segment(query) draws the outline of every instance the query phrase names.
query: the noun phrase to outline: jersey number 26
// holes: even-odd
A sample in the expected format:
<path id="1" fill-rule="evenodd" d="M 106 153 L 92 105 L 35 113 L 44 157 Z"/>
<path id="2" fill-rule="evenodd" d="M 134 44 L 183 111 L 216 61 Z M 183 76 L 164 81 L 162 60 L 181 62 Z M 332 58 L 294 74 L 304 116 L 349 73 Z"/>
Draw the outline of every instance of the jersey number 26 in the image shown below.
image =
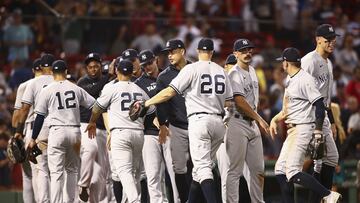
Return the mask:
<path id="1" fill-rule="evenodd" d="M 212 94 L 214 89 L 216 94 L 223 94 L 225 91 L 225 76 L 223 75 L 218 74 L 213 77 L 209 74 L 202 74 L 201 77 L 201 94 Z"/>

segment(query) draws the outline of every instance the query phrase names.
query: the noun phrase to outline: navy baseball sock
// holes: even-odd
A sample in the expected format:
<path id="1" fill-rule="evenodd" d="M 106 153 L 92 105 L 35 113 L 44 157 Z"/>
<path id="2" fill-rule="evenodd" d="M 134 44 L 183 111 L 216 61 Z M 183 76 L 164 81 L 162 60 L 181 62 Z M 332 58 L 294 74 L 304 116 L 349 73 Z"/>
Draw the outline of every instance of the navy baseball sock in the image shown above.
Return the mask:
<path id="1" fill-rule="evenodd" d="M 323 186 L 329 190 L 331 190 L 333 183 L 333 177 L 335 169 L 335 167 L 330 166 L 326 164 L 322 164 L 322 166 L 320 176 L 320 181 Z"/>
<path id="2" fill-rule="evenodd" d="M 320 203 L 321 199 L 321 197 L 316 193 L 312 191 L 310 191 L 309 194 L 309 202 L 314 203 Z M 312 175 L 319 183 L 320 181 L 320 173 L 318 173 L 314 171 Z"/>
<path id="3" fill-rule="evenodd" d="M 295 183 L 299 184 L 317 193 L 320 197 L 324 197 L 330 194 L 330 191 L 327 189 L 316 180 L 315 178 L 308 174 L 301 172 L 299 172 L 291 178 L 291 181 Z"/>
<path id="4" fill-rule="evenodd" d="M 185 203 L 188 199 L 189 193 L 189 189 L 187 179 L 187 174 L 175 174 L 175 180 L 179 195 L 181 202 L 181 203 Z"/>
<path id="5" fill-rule="evenodd" d="M 190 187 L 190 190 L 188 198 L 188 203 L 197 203 L 200 201 L 198 201 L 200 196 L 202 195 L 200 183 L 197 182 L 193 180 Z"/>
<path id="6" fill-rule="evenodd" d="M 281 190 L 282 200 L 283 203 L 294 203 L 294 186 L 292 182 L 288 182 L 286 176 L 287 175 L 276 175 L 276 179 L 279 184 Z"/>
<path id="7" fill-rule="evenodd" d="M 115 197 L 117 203 L 121 203 L 123 194 L 123 189 L 122 185 L 120 181 L 113 181 L 113 189 Z"/>
<path id="8" fill-rule="evenodd" d="M 148 203 L 148 192 L 147 181 L 148 180 L 144 179 L 140 181 L 141 187 L 141 203 Z"/>
<path id="9" fill-rule="evenodd" d="M 200 185 L 201 185 L 201 188 L 206 199 L 206 202 L 209 203 L 217 203 L 216 192 L 215 183 L 214 185 L 214 180 L 210 179 L 205 179 L 207 180 L 203 180 Z"/>

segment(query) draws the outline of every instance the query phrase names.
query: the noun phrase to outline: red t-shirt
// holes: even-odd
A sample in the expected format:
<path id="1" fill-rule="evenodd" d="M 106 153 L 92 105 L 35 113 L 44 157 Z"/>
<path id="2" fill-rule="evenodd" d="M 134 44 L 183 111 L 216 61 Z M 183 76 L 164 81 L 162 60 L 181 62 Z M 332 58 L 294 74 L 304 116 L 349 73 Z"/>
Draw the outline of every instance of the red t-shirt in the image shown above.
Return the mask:
<path id="1" fill-rule="evenodd" d="M 346 94 L 350 96 L 353 96 L 357 98 L 359 105 L 360 103 L 360 81 L 351 80 L 348 84 L 346 88 Z"/>

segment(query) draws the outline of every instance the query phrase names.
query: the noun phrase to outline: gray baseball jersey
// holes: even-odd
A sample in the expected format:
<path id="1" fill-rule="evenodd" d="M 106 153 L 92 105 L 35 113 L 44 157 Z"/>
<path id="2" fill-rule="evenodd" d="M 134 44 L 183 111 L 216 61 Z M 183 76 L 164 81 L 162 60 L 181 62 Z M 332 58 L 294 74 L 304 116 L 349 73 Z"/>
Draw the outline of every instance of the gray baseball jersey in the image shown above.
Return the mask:
<path id="1" fill-rule="evenodd" d="M 284 112 L 286 116 L 286 123 L 299 124 L 310 123 L 315 122 L 315 108 L 313 105 L 314 102 L 323 96 L 319 91 L 316 85 L 313 77 L 308 73 L 301 69 L 300 68 L 299 72 L 292 76 L 293 77 L 288 76 L 286 80 L 286 86 L 284 96 Z"/>
<path id="2" fill-rule="evenodd" d="M 310 52 L 304 56 L 301 60 L 301 65 L 302 69 L 303 69 L 315 78 L 315 81 L 318 88 L 321 94 L 324 99 L 324 102 L 326 107 L 330 107 L 331 97 L 331 89 L 333 82 L 333 67 L 331 62 L 329 59 L 325 59 L 322 57 L 314 50 L 314 51 Z"/>
<path id="3" fill-rule="evenodd" d="M 14 109 L 18 110 L 21 109 L 22 105 L 22 98 L 24 94 L 25 90 L 27 86 L 33 79 L 31 79 L 27 81 L 20 84 L 17 90 L 16 98 L 14 106 Z M 29 110 L 29 112 L 26 119 L 25 123 L 29 123 L 34 121 L 35 119 L 34 114 L 34 110 L 32 105 Z"/>
<path id="4" fill-rule="evenodd" d="M 233 94 L 235 95 L 239 95 L 243 96 L 251 107 L 256 111 L 257 109 L 258 104 L 259 100 L 259 86 L 258 81 L 255 70 L 252 66 L 249 66 L 249 71 L 247 71 L 241 68 L 237 65 L 234 65 L 229 72 L 229 78 L 232 85 Z"/>
<path id="5" fill-rule="evenodd" d="M 38 77 L 33 79 L 27 86 L 23 95 L 22 99 L 22 103 L 26 103 L 27 104 L 32 105 L 32 108 L 36 108 L 35 107 L 37 103 L 40 99 L 39 98 L 40 91 L 45 87 L 54 81 L 53 76 L 51 75 L 42 75 Z M 48 118 L 46 118 L 43 126 L 48 126 L 49 120 L 48 122 Z"/>
<path id="6" fill-rule="evenodd" d="M 172 81 L 169 86 L 173 88 L 178 94 L 183 94 L 185 97 L 185 103 L 188 116 L 194 113 L 203 112 L 215 114 L 222 114 L 223 112 L 225 100 L 229 100 L 233 98 L 233 94 L 230 82 L 227 75 L 222 67 L 215 63 L 210 61 L 199 61 L 194 63 L 186 65 L 180 72 Z"/>
<path id="7" fill-rule="evenodd" d="M 49 124 L 52 126 L 80 126 L 80 106 L 87 108 L 91 108 L 95 101 L 96 100 L 83 89 L 74 84 L 67 80 L 63 81 L 57 81 L 50 84 L 41 91 L 39 97 L 42 99 L 37 102 L 35 109 L 35 113 L 42 115 L 48 115 Z"/>
<path id="8" fill-rule="evenodd" d="M 141 117 L 135 121 L 131 121 L 128 114 L 130 105 L 133 100 L 148 100 L 149 98 L 147 94 L 138 86 L 132 82 L 124 81 L 117 81 L 116 83 L 110 84 L 105 85 L 101 93 L 100 97 L 96 101 L 99 106 L 104 109 L 108 111 L 109 120 L 109 124 L 110 130 L 118 128 L 133 129 L 137 129 L 144 130 L 143 119 Z M 150 106 L 147 114 L 153 113 L 155 110 L 155 106 Z"/>
<path id="9" fill-rule="evenodd" d="M 33 79 L 27 86 L 25 90 L 24 94 L 22 98 L 22 103 L 25 103 L 31 105 L 36 106 L 36 104 L 39 100 L 38 94 L 39 95 L 41 90 L 52 82 L 54 81 L 53 76 L 51 75 L 42 75 L 38 77 Z"/>

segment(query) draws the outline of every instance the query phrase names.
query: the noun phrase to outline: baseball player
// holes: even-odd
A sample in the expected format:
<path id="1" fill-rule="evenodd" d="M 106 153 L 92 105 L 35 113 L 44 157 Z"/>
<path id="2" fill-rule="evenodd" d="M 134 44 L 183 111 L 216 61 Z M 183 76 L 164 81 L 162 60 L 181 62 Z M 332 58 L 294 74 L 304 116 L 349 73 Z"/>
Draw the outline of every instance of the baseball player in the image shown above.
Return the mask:
<path id="1" fill-rule="evenodd" d="M 22 106 L 20 112 L 19 120 L 17 125 L 15 137 L 17 136 L 21 136 L 24 126 L 24 122 L 29 112 L 31 107 L 35 108 L 36 104 L 40 101 L 40 91 L 45 87 L 54 81 L 52 74 L 52 68 L 51 66 L 54 60 L 54 56 L 50 54 L 44 54 L 41 58 L 41 63 L 42 75 L 35 78 L 28 84 L 23 95 L 22 100 Z M 42 154 L 36 158 L 37 162 L 38 162 L 35 167 L 37 172 L 37 198 L 39 202 L 50 202 L 50 192 L 49 187 L 50 181 L 46 147 L 42 147 Z M 49 130 L 49 123 L 46 121 L 37 140 L 42 143 L 46 143 L 48 138 Z"/>
<path id="2" fill-rule="evenodd" d="M 243 171 L 245 162 L 248 167 L 250 172 L 249 176 L 245 176 L 248 186 L 251 199 L 252 202 L 264 202 L 263 197 L 264 173 L 264 163 L 261 133 L 255 121 L 244 112 L 240 111 L 235 111 L 227 123 L 228 127 L 225 137 L 226 150 L 230 165 L 228 170 L 226 179 L 221 181 L 226 181 L 226 198 L 228 203 L 239 202 L 239 181 Z M 237 63 L 229 72 L 229 76 L 235 96 L 236 95 L 243 97 L 250 106 L 256 112 L 259 101 L 259 88 L 258 81 L 255 70 L 250 64 L 252 57 L 253 48 L 256 47 L 247 39 L 240 39 L 234 42 L 234 54 L 237 59 Z M 259 122 L 266 123 L 262 118 Z"/>
<path id="3" fill-rule="evenodd" d="M 227 76 L 222 67 L 210 61 L 213 53 L 214 47 L 213 41 L 208 38 L 202 38 L 198 44 L 198 51 L 199 61 L 185 66 L 176 77 L 172 81 L 168 87 L 160 92 L 149 100 L 144 103 L 145 107 L 152 105 L 161 103 L 168 100 L 177 93 L 185 96 L 186 109 L 189 122 L 188 126 L 190 150 L 194 167 L 193 170 L 193 181 L 190 189 L 188 203 L 198 202 L 197 198 L 203 193 L 208 203 L 216 202 L 216 191 L 212 171 L 215 154 L 222 140 L 225 133 L 225 127 L 222 120 L 223 110 L 226 100 L 232 100 L 232 90 Z"/>
<path id="4" fill-rule="evenodd" d="M 185 100 L 183 96 L 179 94 L 177 94 L 167 102 L 157 105 L 157 117 L 160 125 L 159 138 L 160 143 L 166 143 L 167 139 L 171 137 L 170 146 L 173 163 L 173 169 L 175 173 L 175 181 L 181 203 L 185 203 L 187 201 L 189 192 L 189 181 L 192 177 L 188 177 L 188 172 L 187 163 L 190 159 L 189 152 L 188 122 L 186 113 Z M 167 52 L 167 54 L 170 64 L 166 69 L 161 72 L 156 81 L 156 89 L 157 93 L 166 88 L 167 88 L 170 83 L 179 73 L 185 65 L 190 64 L 190 62 L 185 59 L 185 44 L 180 40 L 174 39 L 167 42 L 163 52 Z"/>
<path id="5" fill-rule="evenodd" d="M 165 171 L 165 166 L 172 182 L 172 189 L 175 203 L 178 203 L 178 195 L 175 181 L 175 177 L 172 165 L 169 142 L 161 143 L 159 141 L 159 132 L 157 124 L 156 112 L 146 117 L 144 123 L 144 136 L 143 157 L 143 161 L 147 179 L 148 190 L 149 192 L 150 202 L 167 202 L 165 187 L 164 189 Z M 151 50 L 143 50 L 139 55 L 140 64 L 144 73 L 134 82 L 145 91 L 150 98 L 156 94 L 156 80 L 159 74 L 159 70 L 157 64 L 157 58 Z"/>
<path id="6" fill-rule="evenodd" d="M 133 82 L 142 75 L 143 72 L 141 68 L 140 63 L 138 56 L 138 52 L 134 49 L 126 49 L 126 50 L 122 52 L 121 57 L 122 59 L 126 59 L 131 61 L 133 65 L 133 71 L 131 81 Z"/>
<path id="7" fill-rule="evenodd" d="M 36 171 L 35 167 L 32 163 L 26 162 L 22 168 L 23 186 L 23 200 L 31 203 L 36 202 L 37 198 L 36 181 Z M 19 85 L 16 96 L 13 115 L 12 119 L 13 127 L 17 126 L 20 110 L 22 106 L 21 100 L 27 85 L 34 79 L 31 79 Z M 26 149 L 31 137 L 33 121 L 34 121 L 34 116 L 33 107 L 31 107 L 25 122 L 25 129 L 24 134 L 25 147 Z M 42 73 L 40 65 L 41 59 L 39 58 L 34 60 L 32 68 L 34 73 L 35 78 L 41 75 Z"/>
<path id="8" fill-rule="evenodd" d="M 322 128 L 325 116 L 325 108 L 323 98 L 316 85 L 313 77 L 301 68 L 301 57 L 299 51 L 294 48 L 288 48 L 283 51 L 282 55 L 278 60 L 282 61 L 283 68 L 288 75 L 286 82 L 283 107 L 282 111 L 275 116 L 272 120 L 270 126 L 271 135 L 274 136 L 277 134 L 277 122 L 285 119 L 288 129 L 287 133 L 288 135 L 284 143 L 275 166 L 275 171 L 276 177 L 282 191 L 283 201 L 289 203 L 294 202 L 293 193 L 293 183 L 299 184 L 311 190 L 319 195 L 323 199 L 325 203 L 336 203 L 341 196 L 339 193 L 331 191 L 319 183 L 314 177 L 302 172 L 302 168 L 310 141 L 314 141 L 319 144 L 323 139 Z M 310 144 L 317 149 L 316 145 Z"/>
<path id="9" fill-rule="evenodd" d="M 322 24 L 316 28 L 316 49 L 313 51 L 308 53 L 301 59 L 302 67 L 304 70 L 314 77 L 317 86 L 321 94 L 324 99 L 324 103 L 327 110 L 327 115 L 324 121 L 323 132 L 325 139 L 327 153 L 323 160 L 314 160 L 314 175 L 327 189 L 331 189 L 332 185 L 333 175 L 335 170 L 335 166 L 337 165 L 339 156 L 333 136 L 336 136 L 336 128 L 330 106 L 331 100 L 331 95 L 333 80 L 333 67 L 331 62 L 328 58 L 333 51 L 336 43 L 336 36 L 338 36 L 331 25 L 327 24 Z M 320 197 L 313 196 L 314 199 L 311 198 L 310 202 L 320 202 Z"/>
<path id="10" fill-rule="evenodd" d="M 226 154 L 226 148 L 225 143 L 221 143 L 221 144 L 216 154 L 217 163 L 221 178 L 221 192 L 222 202 L 226 203 L 226 181 L 227 173 L 229 166 L 230 165 L 229 160 Z M 229 54 L 225 62 L 224 69 L 227 74 L 235 64 L 236 66 L 237 61 L 236 57 L 232 54 Z M 223 119 L 224 123 L 226 123 L 226 125 L 232 114 L 230 111 L 230 109 L 226 108 L 225 111 L 225 115 Z"/>
<path id="11" fill-rule="evenodd" d="M 90 191 L 90 202 L 98 202 L 106 198 L 107 198 L 106 187 L 106 181 L 108 174 L 107 174 L 110 169 L 106 145 L 106 131 L 102 117 L 97 121 L 97 135 L 96 139 L 90 139 L 85 131 L 91 116 L 91 110 L 81 107 L 80 110 L 80 126 L 82 135 L 81 136 L 81 149 L 80 153 L 81 157 L 81 165 L 78 185 L 82 188 L 80 188 L 79 196 L 80 200 L 87 202 L 89 197 L 88 188 Z M 109 74 L 102 75 L 101 57 L 96 53 L 89 53 L 84 62 L 86 66 L 86 75 L 79 79 L 77 85 L 81 87 L 93 97 L 98 98 L 101 91 L 109 79 Z M 94 173 L 95 163 L 100 170 L 98 173 Z M 98 180 L 95 184 L 91 184 L 91 179 Z"/>
<path id="12" fill-rule="evenodd" d="M 66 79 L 66 74 L 67 66 L 65 62 L 61 60 L 57 60 L 52 65 L 52 70 L 54 78 L 54 82 L 42 89 L 39 96 L 41 99 L 36 103 L 35 108 L 36 118 L 34 122 L 34 127 L 29 147 L 33 147 L 42 127 L 46 115 L 50 126 L 48 141 L 48 159 L 51 181 L 51 202 L 74 202 L 75 196 L 76 184 L 80 157 L 77 149 L 80 145 L 81 140 L 80 125 L 80 106 L 90 108 L 96 100 L 84 90 Z M 65 172 L 66 170 L 67 182 L 66 180 L 68 200 L 63 197 L 63 189 Z"/>
<path id="13" fill-rule="evenodd" d="M 117 81 L 111 85 L 106 85 L 92 110 L 92 115 L 89 124 L 87 127 L 90 139 L 96 135 L 96 121 L 100 116 L 103 111 L 108 110 L 109 124 L 111 135 L 111 150 L 114 173 L 119 177 L 123 188 L 129 202 L 140 202 L 139 190 L 140 178 L 140 164 L 142 160 L 141 152 L 142 150 L 144 140 L 143 133 L 144 128 L 143 119 L 139 119 L 135 122 L 132 122 L 128 116 L 130 104 L 134 99 L 147 99 L 149 98 L 145 92 L 139 87 L 130 81 L 133 70 L 133 66 L 130 60 L 121 60 L 117 66 Z M 156 109 L 152 107 L 148 109 L 147 114 L 152 114 Z"/>

